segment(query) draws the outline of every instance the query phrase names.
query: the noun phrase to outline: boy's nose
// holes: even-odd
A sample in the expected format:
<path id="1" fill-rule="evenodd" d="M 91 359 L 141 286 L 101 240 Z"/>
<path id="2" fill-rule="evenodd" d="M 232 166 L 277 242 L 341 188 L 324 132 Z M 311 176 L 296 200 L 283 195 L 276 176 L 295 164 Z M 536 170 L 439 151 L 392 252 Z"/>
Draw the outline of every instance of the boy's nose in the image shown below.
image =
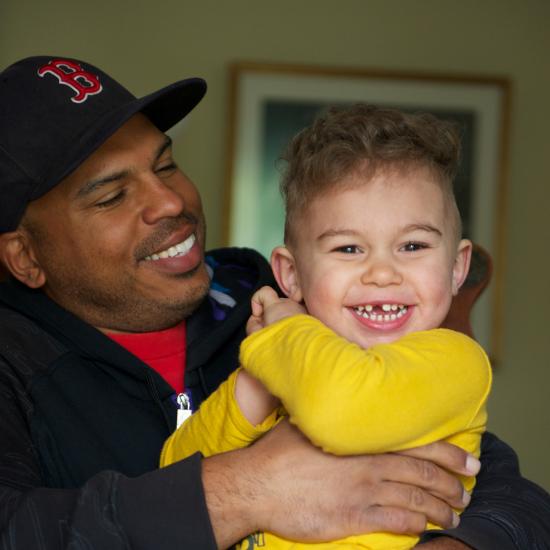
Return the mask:
<path id="1" fill-rule="evenodd" d="M 381 287 L 392 285 L 401 284 L 403 279 L 402 278 L 401 272 L 391 259 L 385 258 L 379 258 L 372 261 L 368 262 L 361 276 L 361 282 L 364 284 L 370 284 Z"/>

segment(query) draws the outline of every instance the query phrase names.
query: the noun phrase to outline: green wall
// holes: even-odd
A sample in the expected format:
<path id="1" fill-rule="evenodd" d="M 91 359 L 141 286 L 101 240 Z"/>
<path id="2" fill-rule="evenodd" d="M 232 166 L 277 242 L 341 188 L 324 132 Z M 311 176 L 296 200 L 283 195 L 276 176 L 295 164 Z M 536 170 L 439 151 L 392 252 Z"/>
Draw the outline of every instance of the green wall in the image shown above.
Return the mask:
<path id="1" fill-rule="evenodd" d="M 337 2 L 322 0 L 280 0 L 268 3 L 259 0 L 203 1 L 168 0 L 155 2 L 139 0 L 81 2 L 77 0 L 2 0 L 0 7 L 0 67 L 27 55 L 50 54 L 80 57 L 101 66 L 139 95 L 185 76 L 205 76 L 210 86 L 207 98 L 190 118 L 183 139 L 179 140 L 175 151 L 184 169 L 200 186 L 208 215 L 210 247 L 223 244 L 221 222 L 226 145 L 228 85 L 227 68 L 231 61 L 246 60 L 415 71 L 468 73 L 509 77 L 513 85 L 509 165 L 509 202 L 505 271 L 503 360 L 496 373 L 490 409 L 490 428 L 512 445 L 520 455 L 524 474 L 550 490 L 550 398 L 550 363 L 546 353 L 549 307 L 550 258 L 546 208 L 550 198 L 550 132 L 550 4 L 545 0 L 343 0 Z"/>

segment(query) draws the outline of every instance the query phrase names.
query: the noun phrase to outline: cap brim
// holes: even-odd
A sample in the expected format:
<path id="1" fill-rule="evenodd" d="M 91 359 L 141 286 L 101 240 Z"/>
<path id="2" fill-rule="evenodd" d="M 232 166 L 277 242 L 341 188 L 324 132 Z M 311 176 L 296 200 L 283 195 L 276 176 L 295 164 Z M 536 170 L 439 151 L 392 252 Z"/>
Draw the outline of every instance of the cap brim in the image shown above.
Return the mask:
<path id="1" fill-rule="evenodd" d="M 199 78 L 190 78 L 172 84 L 146 96 L 132 100 L 99 118 L 95 124 L 86 131 L 67 153 L 67 161 L 60 172 L 54 168 L 47 178 L 47 184 L 39 185 L 39 193 L 33 194 L 30 200 L 36 199 L 43 195 L 58 184 L 78 167 L 112 135 L 134 115 L 140 112 L 146 115 L 158 129 L 164 132 L 181 120 L 199 103 L 206 93 L 206 82 Z"/>

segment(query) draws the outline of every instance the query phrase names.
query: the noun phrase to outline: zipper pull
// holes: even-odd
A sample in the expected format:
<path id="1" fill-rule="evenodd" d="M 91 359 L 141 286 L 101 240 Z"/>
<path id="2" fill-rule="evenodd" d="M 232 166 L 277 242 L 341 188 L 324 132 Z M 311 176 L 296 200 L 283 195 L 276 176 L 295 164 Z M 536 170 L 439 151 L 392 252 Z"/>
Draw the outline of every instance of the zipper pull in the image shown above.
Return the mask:
<path id="1" fill-rule="evenodd" d="M 179 393 L 176 398 L 177 406 L 177 418 L 176 429 L 178 429 L 183 423 L 186 420 L 192 415 L 191 402 L 190 398 L 187 393 Z"/>

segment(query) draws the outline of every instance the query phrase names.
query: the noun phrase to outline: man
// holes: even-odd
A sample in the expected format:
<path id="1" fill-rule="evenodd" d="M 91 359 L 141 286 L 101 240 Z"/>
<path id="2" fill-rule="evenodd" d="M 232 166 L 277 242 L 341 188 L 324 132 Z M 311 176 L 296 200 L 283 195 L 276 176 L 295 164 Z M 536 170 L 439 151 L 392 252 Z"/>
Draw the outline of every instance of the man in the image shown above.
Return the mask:
<path id="1" fill-rule="evenodd" d="M 156 469 L 162 443 L 176 426 L 177 406 L 191 399 L 194 409 L 236 366 L 237 351 L 249 313 L 249 295 L 260 286 L 273 283 L 266 261 L 250 250 L 224 249 L 204 255 L 205 226 L 198 192 L 172 159 L 170 140 L 162 133 L 186 115 L 202 98 L 206 85 L 199 79 L 184 80 L 138 100 L 101 70 L 77 60 L 34 56 L 13 65 L 0 74 L 0 259 L 10 277 L 0 288 L 0 547 L 20 550 L 38 548 L 225 548 L 257 529 L 303 540 L 325 540 L 367 531 L 421 532 L 427 519 L 451 528 L 453 507 L 463 507 L 470 500 L 447 470 L 476 473 L 475 461 L 444 443 L 410 451 L 407 456 L 331 457 L 314 448 L 291 426 L 283 424 L 252 447 L 203 460 L 196 456 L 161 470 Z M 476 548 L 548 548 L 550 537 L 542 510 L 550 510 L 550 497 L 519 476 L 514 452 L 489 434 L 482 455 L 483 464 L 473 502 L 452 535 Z M 425 548 L 468 548 L 464 544 L 446 536 L 426 544 Z"/>

